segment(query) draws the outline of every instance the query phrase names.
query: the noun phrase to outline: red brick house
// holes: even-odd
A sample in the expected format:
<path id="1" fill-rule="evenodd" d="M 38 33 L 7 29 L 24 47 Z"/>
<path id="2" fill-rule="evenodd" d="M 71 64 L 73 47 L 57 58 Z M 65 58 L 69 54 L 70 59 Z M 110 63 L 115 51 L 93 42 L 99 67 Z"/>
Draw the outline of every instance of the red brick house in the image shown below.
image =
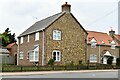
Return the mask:
<path id="1" fill-rule="evenodd" d="M 91 63 L 98 63 L 107 64 L 107 61 L 112 55 L 113 59 L 113 63 L 116 63 L 116 58 L 120 57 L 119 56 L 120 50 L 120 45 L 119 41 L 120 39 L 120 35 L 115 34 L 115 30 L 114 32 L 111 28 L 111 31 L 109 31 L 109 34 L 101 32 L 91 31 L 86 31 L 88 32 L 87 41 L 88 46 L 86 47 L 88 47 L 87 50 L 87 56 L 86 56 L 88 61 Z"/>
<path id="2" fill-rule="evenodd" d="M 86 62 L 86 58 L 87 42 L 86 44 L 87 33 L 86 31 L 73 15 L 71 12 L 71 5 L 67 4 L 67 2 L 63 5 L 62 6 L 62 12 L 59 13 L 49 17 L 37 22 L 30 27 L 28 29 L 18 36 L 18 53 L 17 57 L 18 61 L 18 65 L 25 65 L 23 66 L 32 65 L 36 65 L 36 64 L 40 66 L 43 65 L 41 66 L 47 65 L 47 64 L 50 59 L 54 59 L 56 65 L 66 65 L 71 63 L 72 62 L 76 65 L 78 64 L 81 59 L 84 64 Z"/>

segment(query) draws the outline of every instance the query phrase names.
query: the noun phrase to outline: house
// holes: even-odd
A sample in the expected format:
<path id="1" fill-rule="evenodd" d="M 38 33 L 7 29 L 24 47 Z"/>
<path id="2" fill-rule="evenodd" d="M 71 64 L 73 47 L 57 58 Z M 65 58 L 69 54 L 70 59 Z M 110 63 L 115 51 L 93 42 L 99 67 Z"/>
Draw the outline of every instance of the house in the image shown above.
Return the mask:
<path id="1" fill-rule="evenodd" d="M 119 41 L 120 39 L 120 35 L 115 34 L 115 30 L 114 32 L 111 28 L 111 31 L 109 31 L 109 34 L 101 32 L 91 31 L 86 31 L 88 32 L 87 41 L 88 46 L 86 47 L 88 47 L 87 50 L 87 56 L 86 56 L 88 61 L 90 62 L 88 63 L 97 63 L 108 64 L 108 59 L 111 57 L 113 57 L 113 61 L 114 65 L 116 62 L 116 58 L 120 57 L 119 56 L 120 50 L 120 45 Z"/>
<path id="2" fill-rule="evenodd" d="M 9 55 L 14 57 L 14 64 L 17 65 L 17 56 L 18 44 L 17 46 L 16 42 L 12 43 L 11 43 L 6 46 L 7 50 L 9 51 Z"/>
<path id="3" fill-rule="evenodd" d="M 6 49 L 8 48 L 2 47 L 0 47 L 0 64 L 14 64 L 14 60 L 15 61 L 13 56 L 9 55 L 10 52 Z"/>
<path id="4" fill-rule="evenodd" d="M 18 65 L 29 66 L 37 65 L 42 66 L 47 65 L 47 64 L 50 59 L 54 59 L 55 61 L 55 65 L 67 65 L 72 63 L 78 65 L 80 60 L 81 61 L 84 63 L 86 62 L 86 55 L 87 45 L 86 41 L 87 37 L 87 33 L 86 31 L 73 15 L 71 12 L 71 5 L 66 2 L 63 6 L 62 4 L 62 12 L 46 18 L 42 20 L 37 22 L 30 27 L 21 34 L 18 37 L 18 59 Z"/>

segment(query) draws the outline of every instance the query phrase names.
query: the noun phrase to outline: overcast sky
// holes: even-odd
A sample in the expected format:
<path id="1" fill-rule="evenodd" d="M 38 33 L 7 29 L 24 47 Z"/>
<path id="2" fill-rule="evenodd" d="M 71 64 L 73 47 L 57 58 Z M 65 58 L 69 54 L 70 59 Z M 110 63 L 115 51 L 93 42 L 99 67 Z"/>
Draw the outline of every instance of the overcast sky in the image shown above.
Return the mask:
<path id="1" fill-rule="evenodd" d="M 86 30 L 90 30 L 94 31 L 105 32 L 107 33 L 111 26 L 114 30 L 118 31 L 118 1 L 120 1 L 120 0 L 0 0 L 0 33 L 1 33 L 8 27 L 10 28 L 11 32 L 15 32 L 17 36 L 27 29 L 29 27 L 35 23 L 35 22 L 45 18 L 53 15 L 57 13 L 61 12 L 61 5 L 65 3 L 67 1 L 70 5 L 71 3 L 71 11 L 76 18 Z"/>

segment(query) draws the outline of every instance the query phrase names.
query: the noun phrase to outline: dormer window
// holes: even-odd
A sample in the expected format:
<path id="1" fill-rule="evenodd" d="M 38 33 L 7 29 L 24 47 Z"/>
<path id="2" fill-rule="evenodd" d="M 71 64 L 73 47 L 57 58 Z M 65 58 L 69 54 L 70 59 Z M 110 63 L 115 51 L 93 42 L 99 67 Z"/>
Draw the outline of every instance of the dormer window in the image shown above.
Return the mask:
<path id="1" fill-rule="evenodd" d="M 96 48 L 96 44 L 97 44 L 95 39 L 94 38 L 90 41 L 91 45 L 91 48 Z"/>
<path id="2" fill-rule="evenodd" d="M 39 40 L 39 32 L 38 32 L 36 33 L 35 34 L 35 41 Z"/>
<path id="3" fill-rule="evenodd" d="M 53 30 L 53 40 L 61 40 L 61 31 L 57 30 Z"/>
<path id="4" fill-rule="evenodd" d="M 111 49 L 115 49 L 116 44 L 113 40 L 111 43 Z"/>

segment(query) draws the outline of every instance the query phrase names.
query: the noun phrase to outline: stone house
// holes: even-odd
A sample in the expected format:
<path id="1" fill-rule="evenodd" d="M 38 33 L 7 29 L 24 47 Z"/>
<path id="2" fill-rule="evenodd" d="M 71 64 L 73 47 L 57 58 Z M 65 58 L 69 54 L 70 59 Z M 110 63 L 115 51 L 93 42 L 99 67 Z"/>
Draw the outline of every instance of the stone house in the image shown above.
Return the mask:
<path id="1" fill-rule="evenodd" d="M 73 62 L 73 64 L 79 64 L 79 62 L 81 59 L 84 64 L 86 61 L 87 41 L 86 43 L 87 36 L 87 32 L 86 31 L 73 15 L 71 12 L 71 5 L 66 2 L 63 6 L 62 4 L 62 12 L 59 13 L 49 17 L 37 22 L 30 27 L 28 29 L 18 36 L 18 53 L 17 57 L 18 57 L 17 64 L 19 65 L 28 66 L 37 65 L 42 66 L 47 65 L 47 64 L 50 59 L 54 59 L 55 61 L 55 65 L 65 65 L 69 64 Z"/>
<path id="2" fill-rule="evenodd" d="M 111 57 L 113 57 L 113 62 L 115 65 L 116 61 L 116 57 L 117 59 L 120 55 L 119 56 L 120 52 L 120 45 L 119 41 L 120 39 L 120 35 L 115 34 L 115 30 L 114 32 L 111 28 L 111 31 L 109 31 L 109 34 L 101 32 L 91 31 L 86 31 L 88 32 L 87 41 L 88 46 L 87 47 L 87 56 L 86 56 L 88 61 L 90 62 L 88 63 L 98 63 L 107 64 L 108 59 Z"/>

